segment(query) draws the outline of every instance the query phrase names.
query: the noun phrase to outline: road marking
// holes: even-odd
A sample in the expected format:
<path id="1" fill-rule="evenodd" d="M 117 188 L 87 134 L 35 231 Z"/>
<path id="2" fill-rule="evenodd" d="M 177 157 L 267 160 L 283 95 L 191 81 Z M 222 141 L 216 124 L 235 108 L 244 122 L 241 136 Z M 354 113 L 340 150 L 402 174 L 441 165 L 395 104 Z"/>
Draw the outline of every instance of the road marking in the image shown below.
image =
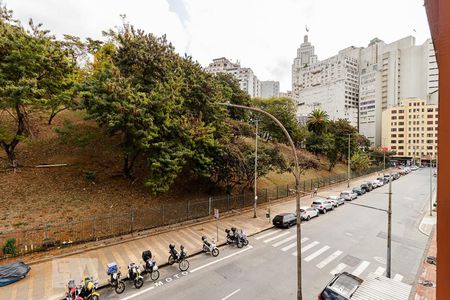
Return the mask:
<path id="1" fill-rule="evenodd" d="M 234 295 L 240 291 L 240 289 L 237 289 L 237 290 L 233 292 L 227 296 L 221 299 L 221 300 L 225 300 L 229 298 Z"/>
<path id="2" fill-rule="evenodd" d="M 329 246 L 325 246 L 321 248 L 315 252 L 308 256 L 304 259 L 307 263 L 308 262 L 314 259 L 325 252 L 329 249 L 331 248 Z"/>
<path id="3" fill-rule="evenodd" d="M 221 261 L 229 258 L 244 252 L 249 250 L 253 248 L 251 245 L 250 246 L 246 246 L 248 247 L 244 249 L 237 252 L 235 252 L 229 255 L 219 259 L 213 261 L 204 265 L 191 270 L 190 273 L 193 273 L 204 268 L 217 263 Z"/>
<path id="4" fill-rule="evenodd" d="M 378 267 L 374 273 L 376 275 L 382 276 L 384 274 L 385 270 L 386 269 L 382 267 Z"/>
<path id="5" fill-rule="evenodd" d="M 302 248 L 301 249 L 301 253 L 302 253 L 314 247 L 318 244 L 320 243 L 316 241 L 315 241 Z M 292 255 L 297 256 L 297 252 L 296 250 L 293 254 L 292 252 Z"/>
<path id="6" fill-rule="evenodd" d="M 291 236 L 280 241 L 272 245 L 273 247 L 277 247 L 291 240 L 296 238 L 298 236 L 294 235 L 292 236 Z"/>
<path id="7" fill-rule="evenodd" d="M 285 232 L 276 236 L 270 238 L 266 240 L 264 240 L 264 243 L 267 243 L 274 240 L 286 235 L 290 234 L 289 230 L 288 232 Z"/>
<path id="8" fill-rule="evenodd" d="M 121 299 L 123 300 L 128 300 L 134 298 L 143 294 L 155 288 L 155 286 L 152 286 L 148 288 L 134 294 L 126 297 L 124 298 Z"/>
<path id="9" fill-rule="evenodd" d="M 394 280 L 399 282 L 403 282 L 402 281 L 404 277 L 402 275 L 398 274 L 396 274 L 393 279 Z"/>
<path id="10" fill-rule="evenodd" d="M 279 230 L 272 231 L 263 235 L 259 236 L 255 238 L 257 240 L 262 239 L 268 236 L 272 235 L 281 231 L 281 229 L 277 229 Z"/>
<path id="11" fill-rule="evenodd" d="M 315 266 L 318 267 L 320 269 L 321 269 L 327 265 L 343 253 L 343 252 L 338 250 L 329 256 L 318 264 Z"/>
<path id="12" fill-rule="evenodd" d="M 330 270 L 330 274 L 334 275 L 339 273 L 344 269 L 348 266 L 347 265 L 343 263 L 340 263 L 336 268 L 331 271 Z"/>
<path id="13" fill-rule="evenodd" d="M 285 252 L 286 251 L 296 246 L 297 243 L 295 242 L 291 244 L 281 249 L 281 250 Z M 309 238 L 302 238 L 301 241 L 301 243 L 305 242 L 309 240 Z"/>
<path id="14" fill-rule="evenodd" d="M 371 263 L 367 261 L 363 261 L 352 273 L 353 275 L 358 276 L 363 273 L 363 272 L 370 264 Z"/>

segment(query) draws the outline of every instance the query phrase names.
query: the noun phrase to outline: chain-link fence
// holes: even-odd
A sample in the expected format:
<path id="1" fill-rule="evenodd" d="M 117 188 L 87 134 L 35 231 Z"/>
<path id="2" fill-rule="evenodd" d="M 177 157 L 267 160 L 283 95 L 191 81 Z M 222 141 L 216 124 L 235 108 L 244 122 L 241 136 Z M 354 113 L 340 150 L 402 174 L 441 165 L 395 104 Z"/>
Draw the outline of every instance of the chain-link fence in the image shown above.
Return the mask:
<path id="1" fill-rule="evenodd" d="M 133 233 L 154 228 L 209 216 L 213 214 L 216 207 L 220 212 L 237 211 L 252 206 L 254 202 L 254 192 L 247 192 L 234 195 L 214 196 L 204 199 L 188 199 L 181 201 L 166 203 L 154 207 L 143 209 L 130 209 L 130 211 L 72 222 L 48 225 L 30 229 L 7 232 L 0 234 L 0 246 L 5 244 L 8 239 L 14 238 L 18 254 L 22 254 L 54 247 L 59 247 Z M 258 190 L 258 204 L 287 197 L 295 194 L 295 183 L 280 185 Z M 320 188 L 347 180 L 347 173 L 301 181 L 300 182 L 300 189 L 307 193 L 312 191 L 314 187 Z M 357 177 L 381 171 L 381 167 L 373 167 L 360 172 L 352 172 L 351 178 Z"/>

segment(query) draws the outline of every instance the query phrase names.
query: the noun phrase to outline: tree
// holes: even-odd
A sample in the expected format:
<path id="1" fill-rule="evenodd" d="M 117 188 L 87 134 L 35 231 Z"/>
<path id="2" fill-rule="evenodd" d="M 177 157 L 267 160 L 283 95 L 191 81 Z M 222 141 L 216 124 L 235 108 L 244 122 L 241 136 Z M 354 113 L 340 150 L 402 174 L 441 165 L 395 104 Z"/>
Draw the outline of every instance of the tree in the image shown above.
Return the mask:
<path id="1" fill-rule="evenodd" d="M 307 127 L 309 131 L 317 135 L 322 135 L 327 129 L 327 127 L 329 122 L 328 115 L 326 112 L 319 109 L 314 109 L 309 115 L 307 121 Z"/>
<path id="2" fill-rule="evenodd" d="M 251 102 L 249 95 L 240 88 L 239 83 L 231 74 L 219 73 L 214 76 L 214 78 L 219 84 L 223 102 L 228 103 L 249 106 Z M 237 108 L 228 107 L 229 116 L 235 120 L 242 120 L 247 121 L 249 117 L 249 112 L 245 110 Z"/>
<path id="3" fill-rule="evenodd" d="M 66 90 L 65 81 L 67 76 L 70 72 L 71 64 L 58 42 L 43 29 L 41 24 L 36 25 L 30 20 L 30 30 L 26 31 L 18 21 L 12 19 L 12 13 L 3 6 L 0 10 L 0 109 L 2 121 L 0 127 L 0 145 L 7 155 L 9 165 L 15 170 L 18 166 L 15 151 L 18 144 L 32 132 L 28 117 L 30 108 L 42 108 L 48 100 L 60 95 Z"/>
<path id="4" fill-rule="evenodd" d="M 355 171 L 361 171 L 367 169 L 370 165 L 370 160 L 369 156 L 365 153 L 361 151 L 357 151 L 352 155 L 351 160 L 351 169 Z"/>

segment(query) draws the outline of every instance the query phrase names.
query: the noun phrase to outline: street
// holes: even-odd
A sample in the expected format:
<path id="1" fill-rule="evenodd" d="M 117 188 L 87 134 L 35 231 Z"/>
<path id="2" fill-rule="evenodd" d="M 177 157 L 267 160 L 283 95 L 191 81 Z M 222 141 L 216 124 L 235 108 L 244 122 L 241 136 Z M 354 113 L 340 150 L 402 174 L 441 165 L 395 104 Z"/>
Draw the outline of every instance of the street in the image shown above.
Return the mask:
<path id="1" fill-rule="evenodd" d="M 155 284 L 147 277 L 143 287 L 137 291 L 129 282 L 123 295 L 117 295 L 109 288 L 100 291 L 103 297 L 115 299 L 214 299 L 296 299 L 296 257 L 295 228 L 285 229 L 272 228 L 250 238 L 250 246 L 241 249 L 231 246 L 220 247 L 221 252 L 217 259 L 205 254 L 189 258 L 191 268 L 186 272 L 180 273 L 176 265 L 162 268 L 160 278 Z M 364 279 L 369 273 L 384 274 L 385 268 L 387 225 L 387 216 L 385 212 L 354 205 L 350 203 L 367 205 L 387 210 L 388 184 L 363 196 L 311 221 L 302 223 L 303 299 L 316 299 L 319 293 L 336 272 L 348 271 Z M 392 187 L 393 218 L 392 229 L 392 278 L 410 284 L 414 281 L 428 238 L 418 230 L 421 221 L 429 205 L 429 169 L 420 169 L 393 182 Z"/>

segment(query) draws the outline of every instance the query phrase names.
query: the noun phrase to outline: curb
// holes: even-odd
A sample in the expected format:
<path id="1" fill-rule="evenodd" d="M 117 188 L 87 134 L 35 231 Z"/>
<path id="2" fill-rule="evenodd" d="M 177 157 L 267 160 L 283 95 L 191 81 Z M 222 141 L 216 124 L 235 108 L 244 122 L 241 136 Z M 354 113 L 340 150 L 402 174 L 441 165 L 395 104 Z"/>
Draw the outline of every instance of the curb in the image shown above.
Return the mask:
<path id="1" fill-rule="evenodd" d="M 422 219 L 420 223 L 418 228 L 419 232 L 420 232 L 424 235 L 429 237 L 433 233 L 433 229 L 436 224 L 436 223 L 433 224 L 432 229 L 429 234 L 427 233 L 423 230 L 421 228 L 423 224 L 426 217 L 428 217 L 429 210 L 428 210 L 423 214 Z M 436 187 L 433 191 L 433 193 L 432 197 L 435 201 L 437 194 Z M 435 215 L 433 217 L 435 220 L 437 216 Z M 428 203 L 425 205 L 428 206 Z M 428 196 L 428 200 L 430 200 L 429 198 Z M 432 201 L 433 203 L 435 202 L 433 201 Z"/>

